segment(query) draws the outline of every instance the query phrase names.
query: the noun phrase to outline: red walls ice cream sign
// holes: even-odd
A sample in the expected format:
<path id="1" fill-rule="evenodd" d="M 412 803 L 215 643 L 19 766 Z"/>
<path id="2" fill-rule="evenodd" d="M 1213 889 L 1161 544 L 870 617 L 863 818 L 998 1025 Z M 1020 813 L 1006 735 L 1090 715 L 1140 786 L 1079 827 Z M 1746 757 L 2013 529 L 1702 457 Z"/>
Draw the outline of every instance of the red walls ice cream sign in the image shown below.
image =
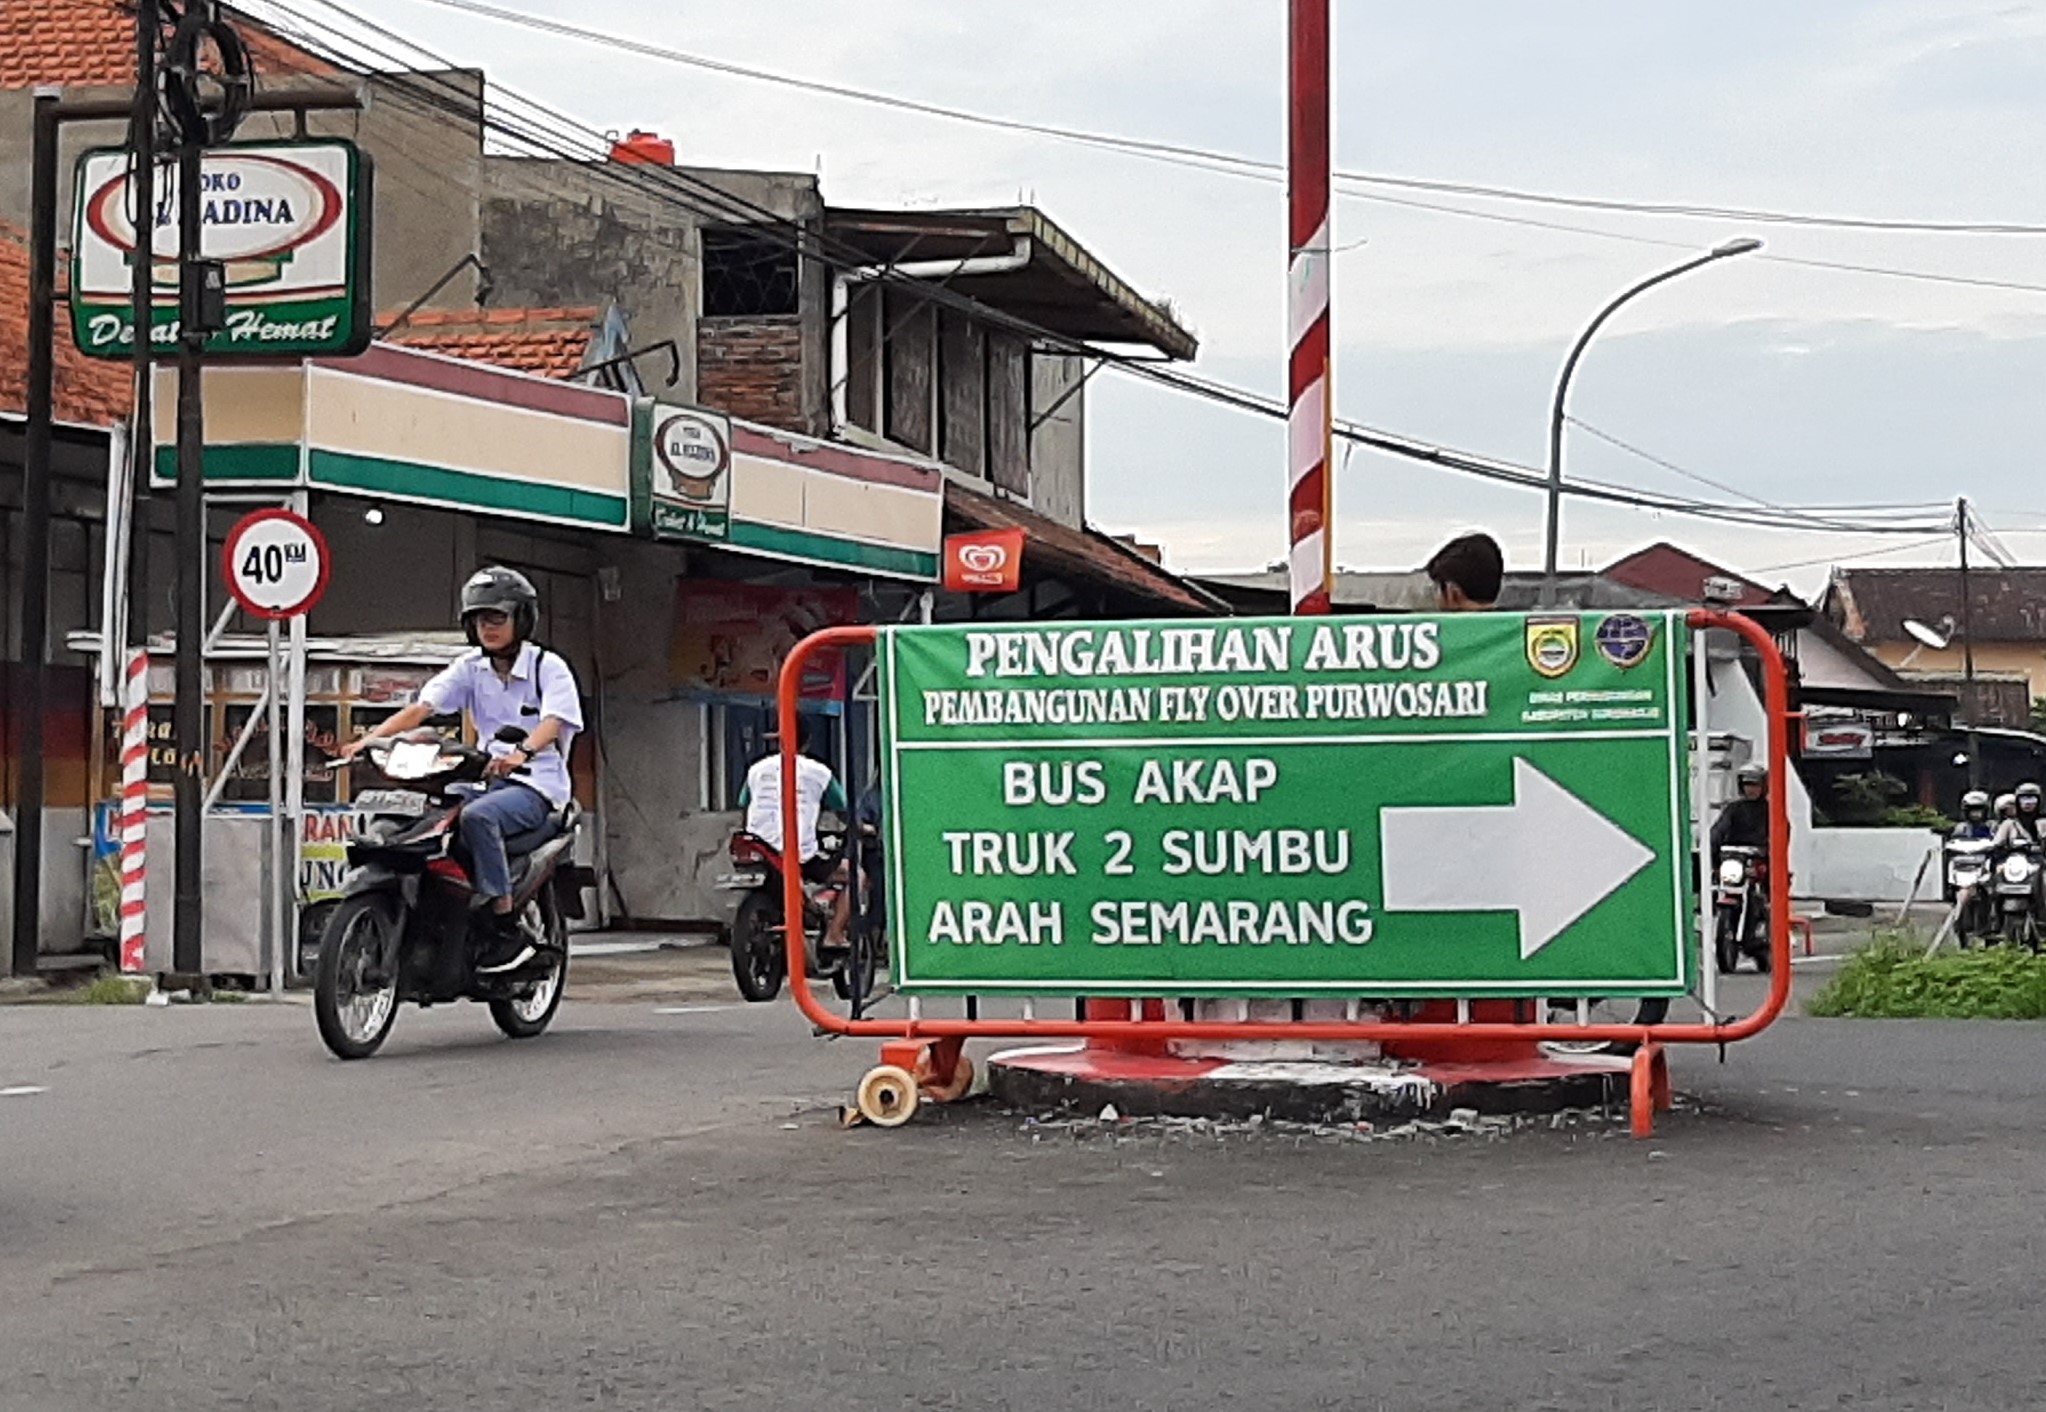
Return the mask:
<path id="1" fill-rule="evenodd" d="M 368 160 L 350 142 L 322 141 L 228 146 L 206 153 L 201 179 L 202 254 L 224 265 L 228 292 L 227 328 L 208 339 L 208 353 L 238 357 L 346 354 L 360 351 L 370 339 L 369 236 L 371 205 Z M 74 340 L 88 355 L 125 358 L 132 354 L 131 281 L 139 240 L 128 153 L 120 148 L 85 153 L 78 170 L 71 299 Z M 154 221 L 152 279 L 156 294 L 151 339 L 169 350 L 178 340 L 178 197 L 174 170 L 159 175 Z"/>

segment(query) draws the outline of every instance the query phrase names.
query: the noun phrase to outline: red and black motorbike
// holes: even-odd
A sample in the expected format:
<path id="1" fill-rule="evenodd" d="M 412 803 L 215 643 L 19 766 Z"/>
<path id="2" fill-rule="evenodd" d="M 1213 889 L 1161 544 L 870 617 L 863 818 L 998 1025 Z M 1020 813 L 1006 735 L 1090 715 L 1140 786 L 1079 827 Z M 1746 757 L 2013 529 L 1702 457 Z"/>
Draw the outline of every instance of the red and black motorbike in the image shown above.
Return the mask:
<path id="1" fill-rule="evenodd" d="M 496 921 L 476 898 L 457 824 L 463 804 L 480 790 L 489 754 L 426 730 L 368 744 L 363 753 L 391 787 L 363 789 L 354 800 L 371 820 L 348 844 L 349 873 L 321 938 L 315 970 L 315 1014 L 323 1041 L 342 1060 L 373 1055 L 388 1036 L 401 1001 L 429 1006 L 465 998 L 486 1003 L 499 1029 L 510 1038 L 534 1038 L 549 1026 L 559 1007 L 567 970 L 566 919 L 581 916 L 585 871 L 568 862 L 580 815 L 573 801 L 540 828 L 505 840 L 513 871 L 515 923 L 536 954 L 521 969 L 502 975 L 477 976 L 475 958 Z M 515 746 L 526 733 L 508 726 L 498 739 Z"/>
<path id="2" fill-rule="evenodd" d="M 846 880 L 826 882 L 803 881 L 807 973 L 814 978 L 828 976 L 838 997 L 863 1005 L 872 995 L 881 961 L 883 929 L 879 906 L 881 876 L 878 832 L 871 822 L 859 825 L 860 847 Z M 731 962 L 738 989 L 749 1002 L 769 1002 L 778 996 L 787 972 L 782 854 L 765 840 L 743 830 L 734 834 L 729 846 L 733 870 L 720 885 L 744 892 L 730 929 Z M 845 946 L 828 946 L 824 939 L 842 888 L 856 888 Z M 845 854 L 845 833 L 819 829 L 820 858 L 835 862 Z"/>

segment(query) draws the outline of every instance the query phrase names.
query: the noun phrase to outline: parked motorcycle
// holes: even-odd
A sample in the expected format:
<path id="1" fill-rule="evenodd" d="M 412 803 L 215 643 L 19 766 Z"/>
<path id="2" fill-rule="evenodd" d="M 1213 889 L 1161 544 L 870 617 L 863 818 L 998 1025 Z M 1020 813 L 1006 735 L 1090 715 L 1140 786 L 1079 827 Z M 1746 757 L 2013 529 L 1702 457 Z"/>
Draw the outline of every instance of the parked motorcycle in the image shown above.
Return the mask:
<path id="1" fill-rule="evenodd" d="M 1996 933 L 1998 913 L 1993 880 L 1995 846 L 1987 839 L 1950 838 L 1944 844 L 1943 857 L 1946 900 L 1955 907 L 1953 929 L 1957 944 L 1966 947 L 1987 940 Z"/>
<path id="2" fill-rule="evenodd" d="M 750 1002 L 770 1002 L 778 996 L 787 973 L 783 857 L 771 844 L 743 830 L 733 835 L 729 847 L 733 870 L 719 885 L 744 892 L 730 928 L 731 965 L 740 993 Z M 880 863 L 876 830 L 864 823 L 860 828 L 859 887 L 843 947 L 825 947 L 824 938 L 843 887 L 852 883 L 815 883 L 803 878 L 806 974 L 829 978 L 838 997 L 861 1004 L 871 997 L 881 962 L 883 928 L 879 911 Z M 821 855 L 833 859 L 844 853 L 845 833 L 819 831 Z"/>
<path id="3" fill-rule="evenodd" d="M 1767 861 L 1762 849 L 1741 845 L 1722 846 L 1715 868 L 1715 956 L 1721 974 L 1733 974 L 1744 955 L 1753 958 L 1759 971 L 1768 972 L 1773 964 L 1768 933 Z"/>
<path id="4" fill-rule="evenodd" d="M 580 815 L 572 802 L 541 828 L 506 840 L 512 866 L 515 922 L 537 954 L 520 969 L 503 975 L 477 976 L 473 966 L 487 928 L 498 924 L 476 900 L 457 825 L 463 804 L 480 790 L 489 754 L 426 730 L 368 744 L 368 759 L 395 788 L 365 789 L 354 800 L 371 819 L 348 844 L 349 873 L 320 941 L 314 983 L 315 1014 L 323 1041 L 342 1060 L 372 1056 L 386 1039 L 402 1001 L 426 1006 L 463 999 L 485 1002 L 498 1028 L 511 1039 L 533 1038 L 547 1029 L 559 1007 L 567 970 L 566 918 L 580 915 L 583 871 L 568 863 Z M 514 725 L 497 738 L 517 745 L 526 734 Z"/>
<path id="5" fill-rule="evenodd" d="M 2039 900 L 2042 867 L 2046 862 L 2039 848 L 2007 849 L 1994 865 L 1994 888 L 1997 925 L 2006 943 L 2025 945 L 2035 951 L 2040 949 L 2042 934 Z"/>

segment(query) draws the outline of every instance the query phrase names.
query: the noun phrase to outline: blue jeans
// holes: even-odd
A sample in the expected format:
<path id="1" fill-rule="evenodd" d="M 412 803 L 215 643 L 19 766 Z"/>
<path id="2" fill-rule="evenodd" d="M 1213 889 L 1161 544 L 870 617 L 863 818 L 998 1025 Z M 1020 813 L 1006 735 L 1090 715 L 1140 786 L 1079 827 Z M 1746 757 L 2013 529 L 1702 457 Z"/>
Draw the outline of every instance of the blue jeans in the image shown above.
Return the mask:
<path id="1" fill-rule="evenodd" d="M 480 897 L 493 899 L 511 896 L 512 888 L 509 863 L 505 846 L 506 838 L 543 826 L 554 811 L 548 799 L 527 785 L 494 780 L 485 793 L 463 806 L 458 822 L 461 837 L 469 852 L 475 890 Z"/>

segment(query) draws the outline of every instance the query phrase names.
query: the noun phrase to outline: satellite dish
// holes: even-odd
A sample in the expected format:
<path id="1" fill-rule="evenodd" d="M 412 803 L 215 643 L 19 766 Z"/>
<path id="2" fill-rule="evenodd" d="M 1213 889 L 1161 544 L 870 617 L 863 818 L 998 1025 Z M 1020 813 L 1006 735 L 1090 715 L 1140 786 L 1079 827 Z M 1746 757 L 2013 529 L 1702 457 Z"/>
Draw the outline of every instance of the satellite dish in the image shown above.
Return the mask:
<path id="1" fill-rule="evenodd" d="M 1937 650 L 1944 650 L 1950 642 L 1953 630 L 1951 617 L 1942 620 L 1943 631 L 1917 620 L 1905 620 L 1902 625 L 1906 633 L 1922 646 Z"/>

